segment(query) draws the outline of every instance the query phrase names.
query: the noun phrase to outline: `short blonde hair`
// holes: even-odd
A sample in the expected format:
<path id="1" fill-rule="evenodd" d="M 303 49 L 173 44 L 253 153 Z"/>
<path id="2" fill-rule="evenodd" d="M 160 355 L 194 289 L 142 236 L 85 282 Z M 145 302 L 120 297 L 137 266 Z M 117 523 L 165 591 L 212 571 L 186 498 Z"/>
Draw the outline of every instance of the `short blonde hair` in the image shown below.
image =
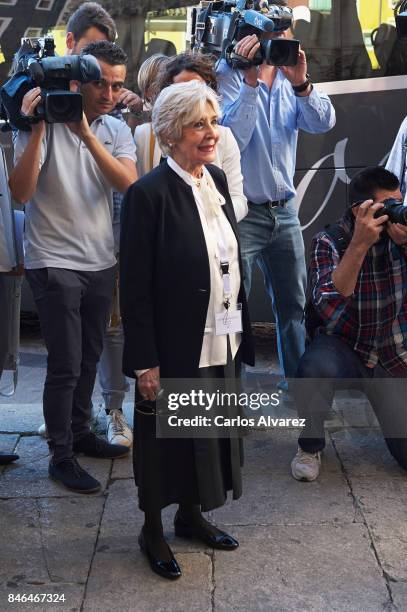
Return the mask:
<path id="1" fill-rule="evenodd" d="M 181 140 L 183 128 L 195 122 L 200 120 L 204 113 L 206 105 L 210 104 L 217 115 L 220 116 L 219 98 L 215 92 L 208 86 L 204 83 L 193 80 L 192 81 L 173 84 L 163 89 L 157 98 L 154 105 L 152 115 L 152 127 L 159 144 L 162 152 L 167 156 L 171 156 L 171 148 L 168 143 L 176 143 Z"/>
<path id="2" fill-rule="evenodd" d="M 170 58 L 163 54 L 157 53 L 146 59 L 141 65 L 138 74 L 138 86 L 141 93 L 141 96 L 145 102 L 152 104 L 156 93 L 156 88 L 157 76 L 161 69 Z"/>

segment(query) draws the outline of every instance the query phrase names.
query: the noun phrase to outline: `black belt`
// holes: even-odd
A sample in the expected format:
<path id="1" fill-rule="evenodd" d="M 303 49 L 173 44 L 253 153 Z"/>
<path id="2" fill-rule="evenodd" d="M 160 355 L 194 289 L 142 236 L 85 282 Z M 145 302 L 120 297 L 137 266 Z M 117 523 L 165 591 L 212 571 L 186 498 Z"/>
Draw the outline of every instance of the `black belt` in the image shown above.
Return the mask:
<path id="1" fill-rule="evenodd" d="M 249 205 L 271 207 L 271 208 L 278 207 L 283 207 L 290 201 L 287 199 L 281 199 L 283 200 L 272 201 L 268 201 L 260 203 L 256 203 L 249 201 L 248 203 Z"/>

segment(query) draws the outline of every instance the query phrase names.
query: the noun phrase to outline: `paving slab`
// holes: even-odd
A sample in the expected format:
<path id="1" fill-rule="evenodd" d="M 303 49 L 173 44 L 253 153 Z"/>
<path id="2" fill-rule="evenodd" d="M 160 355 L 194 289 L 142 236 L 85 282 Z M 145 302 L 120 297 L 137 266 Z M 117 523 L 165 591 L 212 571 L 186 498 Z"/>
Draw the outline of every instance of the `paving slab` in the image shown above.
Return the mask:
<path id="1" fill-rule="evenodd" d="M 128 456 L 119 460 L 114 461 L 114 463 L 111 475 L 111 480 L 122 479 L 132 479 L 133 477 L 132 450 Z"/>
<path id="2" fill-rule="evenodd" d="M 291 474 L 291 462 L 297 451 L 298 441 L 299 429 L 276 428 L 265 431 L 251 431 L 250 435 L 245 438 L 244 443 L 245 465 L 245 473 L 249 473 L 263 471 L 273 474 Z M 327 436 L 327 445 L 323 454 L 323 473 L 341 475 L 341 466 L 336 453 Z"/>
<path id="3" fill-rule="evenodd" d="M 0 431 L 5 433 L 10 432 L 36 434 L 40 426 L 44 421 L 42 403 L 12 403 L 8 404 L 4 403 L 0 403 Z"/>
<path id="4" fill-rule="evenodd" d="M 396 609 L 401 612 L 407 610 L 407 582 L 391 582 L 390 587 L 393 599 L 394 604 Z"/>
<path id="5" fill-rule="evenodd" d="M 342 463 L 347 474 L 350 478 L 357 477 L 368 477 L 384 479 L 400 477 L 406 479 L 407 475 L 406 471 L 401 468 L 392 456 L 388 450 L 382 435 L 380 429 L 370 428 L 360 428 L 358 429 L 349 429 L 332 433 L 331 436 L 340 457 Z"/>
<path id="6" fill-rule="evenodd" d="M 26 499 L 0 500 L 2 523 L 7 524 L 7 529 L 0 532 L 0 584 L 15 583 L 20 587 L 29 582 L 51 583 L 68 582 L 85 584 L 97 537 L 104 501 L 102 497 L 97 498 L 65 499 Z"/>
<path id="7" fill-rule="evenodd" d="M 312 524 L 317 525 L 325 523 L 350 523 L 361 520 L 358 510 L 354 506 L 350 490 L 344 478 L 340 475 L 322 472 L 318 480 L 311 482 L 299 482 L 293 479 L 290 474 L 274 474 L 260 469 L 256 474 L 253 470 L 243 474 L 243 495 L 239 500 L 227 502 L 223 507 L 214 511 L 213 516 L 215 522 L 227 525 L 291 525 Z"/>
<path id="8" fill-rule="evenodd" d="M 354 494 L 360 505 L 363 516 L 371 531 L 376 550 L 384 570 L 392 580 L 407 580 L 407 523 L 406 518 L 407 496 L 407 479 L 396 478 L 392 479 L 353 478 L 351 482 Z"/>
<path id="9" fill-rule="evenodd" d="M 0 498 L 17 497 L 66 497 L 81 496 L 80 494 L 69 491 L 48 478 L 48 470 L 49 456 L 47 442 L 40 436 L 22 436 L 15 450 L 20 456 L 19 461 L 6 468 L 0 477 Z M 88 471 L 102 483 L 102 492 L 106 488 L 111 469 L 112 460 L 104 460 L 87 457 L 79 457 L 79 461 L 82 467 Z"/>
<path id="10" fill-rule="evenodd" d="M 17 500 L 0 500 L 0 512 L 2 528 L 0 530 L 0 586 L 5 587 L 9 581 L 15 585 L 29 581 L 48 582 L 50 578 L 47 569 L 41 535 L 39 510 L 36 500 L 28 499 L 21 499 Z"/>
<path id="11" fill-rule="evenodd" d="M 119 480 L 111 485 L 103 516 L 98 543 L 87 587 L 84 611 L 114 610 L 120 601 L 120 609 L 145 611 L 154 610 L 196 610 L 203 611 L 211 609 L 211 557 L 198 543 L 190 543 L 174 537 L 172 523 L 175 507 L 168 508 L 163 514 L 163 520 L 165 533 L 183 571 L 183 577 L 175 583 L 166 581 L 152 573 L 144 556 L 139 549 L 137 538 L 143 522 L 143 514 L 138 510 L 136 492 L 133 480 Z"/>
<path id="12" fill-rule="evenodd" d="M 215 553 L 214 564 L 214 578 L 215 582 L 214 603 L 216 611 L 230 611 L 305 612 L 361 612 L 383 612 L 390 601 L 386 585 L 371 548 L 369 538 L 363 525 L 357 524 L 342 525 L 320 525 L 318 529 L 310 526 L 276 527 L 240 527 L 236 533 L 241 547 L 232 553 Z"/>
<path id="13" fill-rule="evenodd" d="M 118 553 L 113 556 L 100 554 L 96 554 L 89 579 L 83 608 L 83 612 L 94 612 L 109 611 L 119 609 L 133 612 L 178 612 L 195 610 L 201 612 L 211 612 L 212 568 L 211 557 L 203 552 L 197 553 L 177 553 L 177 560 L 182 570 L 183 574 L 181 578 L 175 581 L 165 580 L 152 572 L 142 554 L 136 551 L 132 555 Z"/>
<path id="14" fill-rule="evenodd" d="M 40 522 L 42 534 L 42 541 L 49 573 L 53 582 L 72 582 L 86 584 L 89 568 L 95 547 L 105 501 L 103 497 L 94 497 L 82 496 L 81 498 L 69 499 L 38 499 L 38 505 L 40 516 Z"/>

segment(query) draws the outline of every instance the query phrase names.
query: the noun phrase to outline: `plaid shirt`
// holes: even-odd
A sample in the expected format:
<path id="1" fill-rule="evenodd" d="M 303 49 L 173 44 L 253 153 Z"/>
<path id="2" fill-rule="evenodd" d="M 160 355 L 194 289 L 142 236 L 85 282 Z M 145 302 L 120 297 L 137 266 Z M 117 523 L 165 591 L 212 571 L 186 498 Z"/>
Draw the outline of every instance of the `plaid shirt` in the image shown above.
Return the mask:
<path id="1" fill-rule="evenodd" d="M 339 264 L 340 258 L 332 238 L 325 232 L 320 232 L 314 239 L 312 244 L 311 265 L 312 299 L 314 305 L 325 323 L 323 332 L 341 337 L 359 356 L 368 367 L 373 367 L 379 362 L 394 377 L 407 371 L 407 246 L 399 247 L 386 236 L 370 248 L 364 260 L 353 294 L 347 298 L 338 292 L 332 280 L 332 273 Z M 354 221 L 346 214 L 339 222 L 347 233 L 353 233 Z"/>

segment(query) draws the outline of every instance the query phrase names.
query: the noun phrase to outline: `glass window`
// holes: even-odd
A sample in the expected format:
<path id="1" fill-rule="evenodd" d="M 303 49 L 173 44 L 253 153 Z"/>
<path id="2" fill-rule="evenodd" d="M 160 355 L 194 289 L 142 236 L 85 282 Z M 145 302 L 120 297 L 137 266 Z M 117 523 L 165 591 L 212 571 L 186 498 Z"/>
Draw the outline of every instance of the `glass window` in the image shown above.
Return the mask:
<path id="1" fill-rule="evenodd" d="M 36 7 L 36 9 L 41 10 L 45 10 L 50 11 L 52 8 L 55 0 L 38 0 Z"/>
<path id="2" fill-rule="evenodd" d="M 167 55 L 174 55 L 185 50 L 186 46 L 187 12 L 186 8 L 178 8 L 159 11 L 155 11 L 147 13 L 145 25 L 145 58 L 155 53 L 163 53 Z"/>
<path id="3" fill-rule="evenodd" d="M 307 54 L 310 73 L 314 81 L 332 81 L 407 74 L 407 44 L 397 39 L 394 16 L 394 8 L 398 2 L 391 0 L 289 0 L 288 4 L 293 7 L 304 6 L 310 8 L 311 22 L 299 19 L 295 24 L 294 32 Z"/>
<path id="4" fill-rule="evenodd" d="M 24 37 L 27 38 L 36 38 L 41 37 L 42 33 L 42 28 L 34 27 L 29 27 L 25 30 L 24 35 Z"/>
<path id="5" fill-rule="evenodd" d="M 332 7 L 332 0 L 310 0 L 309 4 L 309 8 L 313 10 L 322 11 L 331 11 Z"/>

